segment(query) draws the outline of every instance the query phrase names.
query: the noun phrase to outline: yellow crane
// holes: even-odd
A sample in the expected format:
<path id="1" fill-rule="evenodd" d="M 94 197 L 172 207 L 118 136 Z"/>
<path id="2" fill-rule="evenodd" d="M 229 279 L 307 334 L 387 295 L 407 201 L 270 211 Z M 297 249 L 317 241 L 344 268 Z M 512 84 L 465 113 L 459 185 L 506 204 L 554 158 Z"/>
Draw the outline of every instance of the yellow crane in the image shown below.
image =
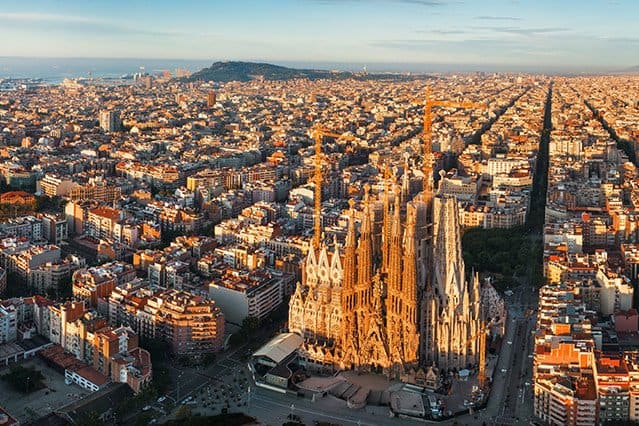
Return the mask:
<path id="1" fill-rule="evenodd" d="M 488 104 L 468 102 L 458 102 L 438 100 L 431 99 L 430 94 L 430 87 L 427 86 L 424 104 L 423 144 L 424 142 L 423 155 L 423 168 L 424 178 L 423 189 L 425 197 L 425 201 L 430 204 L 433 190 L 432 185 L 433 166 L 432 161 L 432 107 L 438 107 L 461 108 L 467 109 L 472 108 L 488 109 Z"/>
<path id="2" fill-rule="evenodd" d="M 347 140 L 353 141 L 358 139 L 353 136 L 333 133 L 320 126 L 316 126 L 311 132 L 311 136 L 314 138 L 315 142 L 314 176 L 313 181 L 315 185 L 314 196 L 314 223 L 313 246 L 314 249 L 318 249 L 320 245 L 321 231 L 321 189 L 323 181 L 322 174 L 322 160 L 321 156 L 322 150 L 322 141 L 324 137 L 332 137 L 336 139 Z"/>

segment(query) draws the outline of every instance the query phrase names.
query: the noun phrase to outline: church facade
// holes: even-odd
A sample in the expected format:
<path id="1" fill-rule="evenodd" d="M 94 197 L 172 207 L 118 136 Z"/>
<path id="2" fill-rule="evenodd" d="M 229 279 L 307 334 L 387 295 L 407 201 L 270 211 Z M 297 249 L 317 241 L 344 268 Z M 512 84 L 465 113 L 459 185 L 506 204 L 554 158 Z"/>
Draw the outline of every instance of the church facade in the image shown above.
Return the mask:
<path id="1" fill-rule="evenodd" d="M 352 199 L 345 245 L 340 247 L 336 242 L 330 247 L 323 243 L 310 250 L 303 266 L 302 282 L 298 284 L 289 304 L 289 330 L 303 336 L 304 342 L 299 354 L 302 361 L 307 367 L 332 371 L 350 369 L 365 372 L 373 371 L 410 381 L 432 369 L 460 369 L 477 364 L 479 342 L 476 337 L 481 327 L 479 282 L 476 276 L 468 283 L 465 278 L 457 205 L 455 198 L 437 197 L 433 200 L 421 195 L 410 201 L 403 186 L 391 192 L 386 188 L 380 200 L 372 201 L 367 185 L 360 211 L 356 211 Z M 356 215 L 361 223 L 357 232 Z"/>

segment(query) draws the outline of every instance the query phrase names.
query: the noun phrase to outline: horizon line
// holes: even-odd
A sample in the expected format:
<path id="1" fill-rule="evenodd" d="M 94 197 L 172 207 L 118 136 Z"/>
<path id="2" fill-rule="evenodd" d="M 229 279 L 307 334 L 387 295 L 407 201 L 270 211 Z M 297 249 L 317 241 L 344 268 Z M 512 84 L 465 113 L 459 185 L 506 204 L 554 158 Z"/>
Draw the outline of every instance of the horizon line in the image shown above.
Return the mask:
<path id="1" fill-rule="evenodd" d="M 621 73 L 636 70 L 639 66 L 619 66 L 619 68 L 605 67 L 600 67 L 596 65 L 582 66 L 566 64 L 516 64 L 494 63 L 448 62 L 424 62 L 372 61 L 355 61 L 351 62 L 340 60 L 318 60 L 243 58 L 226 59 L 218 58 L 185 58 L 171 57 L 167 58 L 157 57 L 143 57 L 123 56 L 119 57 L 97 56 L 38 56 L 16 55 L 0 55 L 0 59 L 65 60 L 118 60 L 161 61 L 192 61 L 213 63 L 220 62 L 246 62 L 270 64 L 315 64 L 334 65 L 391 65 L 397 68 L 405 66 L 465 67 L 470 69 L 462 71 L 458 70 L 436 71 L 421 71 L 422 73 L 433 72 L 508 72 L 539 73 L 544 69 L 555 72 L 560 71 L 572 73 Z M 472 67 L 490 68 L 491 71 L 472 70 Z M 400 71 L 396 68 L 393 72 L 418 72 L 406 70 Z"/>

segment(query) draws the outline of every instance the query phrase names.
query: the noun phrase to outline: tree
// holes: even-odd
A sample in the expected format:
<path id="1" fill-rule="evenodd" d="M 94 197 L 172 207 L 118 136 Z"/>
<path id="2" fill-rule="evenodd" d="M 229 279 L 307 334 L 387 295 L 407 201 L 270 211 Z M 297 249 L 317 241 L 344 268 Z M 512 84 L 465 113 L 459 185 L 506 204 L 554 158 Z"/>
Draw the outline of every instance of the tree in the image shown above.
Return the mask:
<path id="1" fill-rule="evenodd" d="M 149 424 L 153 417 L 153 414 L 149 412 L 144 412 L 137 415 L 136 414 L 135 421 L 135 426 L 145 426 Z"/>
<path id="2" fill-rule="evenodd" d="M 153 376 L 152 385 L 156 388 L 158 393 L 162 394 L 166 392 L 171 389 L 172 380 L 169 374 L 169 370 L 165 367 L 158 364 L 157 368 L 154 364 L 153 372 Z"/>
<path id="3" fill-rule="evenodd" d="M 35 368 L 25 367 L 18 365 L 12 365 L 8 374 L 1 376 L 2 380 L 6 381 L 15 389 L 26 394 L 42 388 L 44 386 L 42 382 L 44 378 L 40 371 L 36 370 Z"/>
<path id="4" fill-rule="evenodd" d="M 192 366 L 194 362 L 192 358 L 186 355 L 183 355 L 178 357 L 178 362 L 182 365 L 188 367 Z"/>
<path id="5" fill-rule="evenodd" d="M 213 352 L 207 352 L 202 358 L 202 362 L 201 360 L 202 365 L 206 366 L 210 365 L 214 363 L 216 359 L 216 354 Z"/>

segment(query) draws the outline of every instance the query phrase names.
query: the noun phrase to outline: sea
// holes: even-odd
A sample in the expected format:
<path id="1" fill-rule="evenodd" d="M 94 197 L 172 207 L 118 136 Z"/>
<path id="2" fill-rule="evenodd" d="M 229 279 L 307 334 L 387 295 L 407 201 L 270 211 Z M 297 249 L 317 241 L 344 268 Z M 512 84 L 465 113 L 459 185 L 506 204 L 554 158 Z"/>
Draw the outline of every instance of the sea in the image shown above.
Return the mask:
<path id="1" fill-rule="evenodd" d="M 66 78 L 119 78 L 123 76 L 143 72 L 153 75 L 168 71 L 174 74 L 177 69 L 183 69 L 193 72 L 211 65 L 214 61 L 202 60 L 156 59 L 136 59 L 88 58 L 40 58 L 18 57 L 0 57 L 0 79 L 40 79 L 47 84 L 59 84 Z"/>
<path id="2" fill-rule="evenodd" d="M 115 79 L 140 72 L 156 75 L 169 70 L 174 76 L 177 69 L 193 72 L 209 66 L 217 60 L 159 59 L 109 58 L 44 58 L 22 57 L 0 57 L 0 79 L 41 79 L 44 84 L 59 84 L 66 78 L 94 78 Z M 364 63 L 274 61 L 279 65 L 296 68 L 326 69 L 331 70 L 380 72 L 445 73 L 502 72 L 525 72 L 575 75 L 575 74 L 611 72 L 603 69 L 559 68 L 520 66 L 503 67 L 503 65 L 479 64 L 475 65 L 461 64 L 425 63 Z M 264 59 L 249 59 L 254 62 L 274 62 Z"/>

